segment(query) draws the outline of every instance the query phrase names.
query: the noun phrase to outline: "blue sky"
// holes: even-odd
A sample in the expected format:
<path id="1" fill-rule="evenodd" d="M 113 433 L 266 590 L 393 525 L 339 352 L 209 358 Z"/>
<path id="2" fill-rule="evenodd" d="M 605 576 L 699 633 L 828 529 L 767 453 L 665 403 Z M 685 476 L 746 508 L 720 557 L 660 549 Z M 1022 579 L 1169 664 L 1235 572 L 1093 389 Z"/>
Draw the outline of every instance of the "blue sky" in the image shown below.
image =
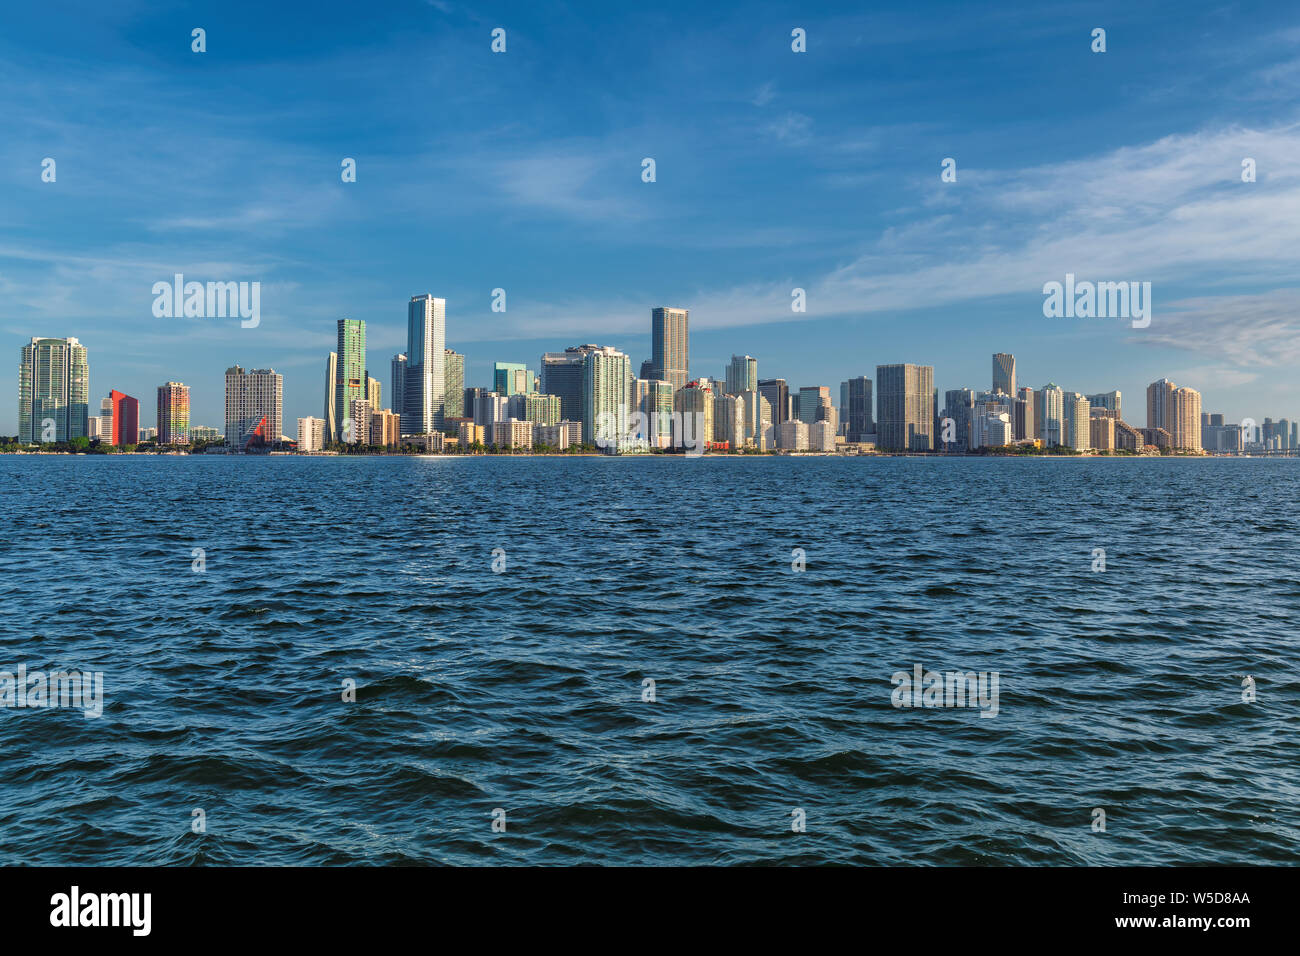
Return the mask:
<path id="1" fill-rule="evenodd" d="M 463 4 L 455 2 L 315 3 L 290 11 L 268 3 L 149 4 L 6 5 L 0 16 L 0 321 L 8 355 L 0 434 L 15 432 L 18 350 L 32 335 L 77 335 L 89 349 L 93 398 L 116 388 L 142 398 L 142 423 L 153 424 L 154 387 L 170 379 L 191 385 L 194 423 L 221 426 L 224 368 L 272 366 L 285 375 L 285 423 L 321 411 L 324 364 L 340 316 L 367 320 L 371 371 L 388 386 L 389 357 L 404 347 L 406 301 L 425 291 L 448 300 L 447 344 L 468 355 L 467 384 L 489 384 L 492 361 L 538 362 L 539 353 L 586 341 L 618 346 L 638 365 L 649 356 L 649 310 L 660 303 L 691 308 L 693 374 L 719 376 L 732 352 L 756 355 L 761 376 L 829 386 L 892 361 L 934 364 L 938 388 L 988 387 L 992 351 L 1016 353 L 1020 382 L 1088 392 L 1122 389 L 1128 419 L 1145 425 L 1144 386 L 1161 376 L 1202 390 L 1206 410 L 1259 419 L 1300 416 L 1297 241 L 1300 237 L 1300 9 L 1275 3 L 906 4 Z M 1155 314 L 1146 330 L 1116 320 L 1044 318 L 1042 286 L 1069 273 L 1097 281 L 1151 281 Z M 262 324 L 245 330 L 236 319 L 154 318 L 152 284 L 179 272 L 194 280 L 261 282 Z M 357 159 L 357 182 L 340 182 L 342 158 Z M 206 29 L 207 53 L 191 53 L 192 28 Z M 807 290 L 807 312 L 791 313 L 792 288 Z M 940 182 L 943 158 L 957 160 L 957 182 Z M 57 160 L 57 182 L 41 182 L 42 158 Z M 1257 182 L 1241 182 L 1242 158 L 1257 160 Z M 642 158 L 655 158 L 657 182 L 641 182 Z M 506 53 L 489 50 L 494 27 L 506 29 Z M 791 52 L 793 28 L 807 31 L 807 53 Z M 1090 51 L 1093 28 L 1107 30 L 1105 54 Z M 495 287 L 507 291 L 507 312 L 490 311 Z"/>

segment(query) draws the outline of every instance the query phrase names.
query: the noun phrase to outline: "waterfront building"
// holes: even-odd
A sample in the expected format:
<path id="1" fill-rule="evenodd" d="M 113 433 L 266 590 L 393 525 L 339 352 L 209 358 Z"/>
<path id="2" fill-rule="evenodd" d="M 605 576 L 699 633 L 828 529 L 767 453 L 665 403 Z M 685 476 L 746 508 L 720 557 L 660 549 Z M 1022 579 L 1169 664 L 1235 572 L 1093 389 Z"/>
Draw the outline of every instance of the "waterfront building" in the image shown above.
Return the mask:
<path id="1" fill-rule="evenodd" d="M 405 394 L 401 410 L 401 430 L 403 434 L 424 434 L 440 431 L 443 426 L 446 397 L 445 335 L 446 329 L 446 300 L 423 294 L 413 296 L 408 304 Z"/>
<path id="2" fill-rule="evenodd" d="M 137 444 L 139 440 L 139 403 L 137 399 L 116 390 L 112 390 L 109 397 L 113 407 L 113 427 L 111 444 L 118 447 Z"/>
<path id="3" fill-rule="evenodd" d="M 854 443 L 866 441 L 875 434 L 875 425 L 873 415 L 873 399 L 872 380 L 865 376 L 859 376 L 848 380 L 841 385 L 841 416 L 847 441 Z"/>
<path id="4" fill-rule="evenodd" d="M 510 448 L 527 450 L 531 451 L 533 444 L 533 423 L 512 418 L 494 423 L 493 428 L 493 443 L 499 448 Z"/>
<path id="5" fill-rule="evenodd" d="M 798 451 L 808 450 L 809 444 L 809 426 L 800 420 L 791 418 L 775 426 L 775 440 L 776 448 L 781 450 Z"/>
<path id="6" fill-rule="evenodd" d="M 1038 437 L 1042 440 L 1044 448 L 1049 449 L 1065 446 L 1068 439 L 1068 427 L 1065 420 L 1064 391 L 1053 383 L 1049 384 L 1039 390 L 1036 396 L 1035 410 L 1036 420 L 1040 422 Z"/>
<path id="7" fill-rule="evenodd" d="M 89 437 L 89 371 L 87 350 L 76 337 L 58 338 L 33 337 L 22 349 L 18 377 L 18 440 L 24 442 L 67 442 L 74 438 Z"/>
<path id="8" fill-rule="evenodd" d="M 808 426 L 808 435 L 807 446 L 810 451 L 825 452 L 834 452 L 836 447 L 836 432 L 832 421 L 824 418 Z"/>
<path id="9" fill-rule="evenodd" d="M 626 417 L 631 410 L 632 378 L 630 356 L 611 347 L 603 347 L 585 353 L 583 370 L 583 442 L 596 445 L 599 436 L 608 444 L 623 439 L 627 424 Z M 598 425 L 605 427 L 612 425 L 614 433 L 605 432 L 598 436 Z"/>
<path id="10" fill-rule="evenodd" d="M 944 409 L 946 418 L 952 419 L 953 424 L 950 432 L 941 427 L 937 436 L 936 448 L 949 452 L 965 452 L 977 447 L 974 426 L 975 393 L 971 388 L 964 387 L 950 390 L 945 393 Z M 945 440 L 945 435 L 950 433 L 954 437 L 950 440 Z"/>
<path id="11" fill-rule="evenodd" d="M 1172 449 L 1198 452 L 1202 451 L 1201 434 L 1201 396 L 1197 390 L 1178 386 L 1166 377 L 1147 386 L 1147 428 L 1152 429 L 1163 429 L 1169 433 Z"/>
<path id="12" fill-rule="evenodd" d="M 1039 432 L 1035 431 L 1035 394 L 1032 388 L 1026 387 L 1021 387 L 1017 390 L 1013 413 L 1013 439 L 1017 441 L 1031 440 L 1040 437 Z"/>
<path id="13" fill-rule="evenodd" d="M 382 409 L 377 411 L 372 411 L 370 421 L 369 443 L 376 446 L 393 447 L 399 447 L 401 443 L 400 424 L 400 416 L 388 409 Z"/>
<path id="14" fill-rule="evenodd" d="M 339 432 L 339 421 L 336 404 L 336 382 L 338 371 L 337 351 L 328 353 L 327 364 L 327 373 L 325 385 L 323 415 L 329 440 L 336 440 Z"/>
<path id="15" fill-rule="evenodd" d="M 159 444 L 188 444 L 190 440 L 189 431 L 190 403 L 189 387 L 177 382 L 168 382 L 157 389 L 157 423 Z"/>
<path id="16" fill-rule="evenodd" d="M 877 404 L 877 444 L 882 450 L 901 451 L 931 451 L 934 445 L 934 420 L 936 416 L 933 379 L 934 367 L 909 364 L 877 365 L 876 372 Z"/>
<path id="17" fill-rule="evenodd" d="M 460 418 L 466 416 L 464 401 L 464 370 L 465 356 L 450 349 L 444 349 L 445 402 L 444 407 L 444 418 Z"/>
<path id="18" fill-rule="evenodd" d="M 1077 451 L 1091 450 L 1091 425 L 1090 404 L 1085 396 L 1076 392 L 1063 394 L 1063 420 L 1065 424 L 1065 439 L 1063 443 Z"/>
<path id="19" fill-rule="evenodd" d="M 366 361 L 366 325 L 364 320 L 348 319 L 338 319 L 337 324 L 337 360 L 334 393 L 335 416 L 340 432 L 332 437 L 336 440 L 347 440 L 343 436 L 344 419 L 348 417 L 351 403 L 356 400 L 368 400 Z"/>
<path id="20" fill-rule="evenodd" d="M 674 392 L 673 409 L 679 420 L 683 422 L 683 434 L 674 436 L 673 444 L 678 447 L 685 447 L 688 436 L 694 442 L 712 443 L 715 439 L 713 390 L 706 380 L 694 380 Z M 695 432 L 698 423 L 699 433 Z M 691 416 L 687 425 L 687 416 Z"/>
<path id="21" fill-rule="evenodd" d="M 297 436 L 298 450 L 303 452 L 322 451 L 327 440 L 324 419 L 315 417 L 303 417 L 297 419 L 298 429 Z"/>
<path id="22" fill-rule="evenodd" d="M 278 443 L 282 430 L 281 422 L 283 387 L 283 377 L 272 369 L 256 369 L 246 372 L 242 367 L 234 366 L 225 371 L 225 438 L 228 448 L 242 452 L 250 448 L 265 447 Z"/>

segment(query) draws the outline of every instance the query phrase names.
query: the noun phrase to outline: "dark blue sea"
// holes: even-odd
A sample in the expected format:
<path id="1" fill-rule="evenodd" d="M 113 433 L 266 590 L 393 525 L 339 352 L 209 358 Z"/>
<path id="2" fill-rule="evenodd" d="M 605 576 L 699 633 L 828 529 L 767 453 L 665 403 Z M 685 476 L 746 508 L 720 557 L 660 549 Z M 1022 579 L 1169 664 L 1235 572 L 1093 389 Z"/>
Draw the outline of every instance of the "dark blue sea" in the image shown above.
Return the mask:
<path id="1" fill-rule="evenodd" d="M 1300 860 L 1300 461 L 1222 460 L 301 458 L 0 456 L 0 670 L 103 672 L 102 717 L 67 708 L 0 708 L 0 864 L 861 864 L 920 865 L 1293 864 Z M 894 707 L 892 674 L 925 670 L 999 674 L 997 716 L 975 707 Z"/>

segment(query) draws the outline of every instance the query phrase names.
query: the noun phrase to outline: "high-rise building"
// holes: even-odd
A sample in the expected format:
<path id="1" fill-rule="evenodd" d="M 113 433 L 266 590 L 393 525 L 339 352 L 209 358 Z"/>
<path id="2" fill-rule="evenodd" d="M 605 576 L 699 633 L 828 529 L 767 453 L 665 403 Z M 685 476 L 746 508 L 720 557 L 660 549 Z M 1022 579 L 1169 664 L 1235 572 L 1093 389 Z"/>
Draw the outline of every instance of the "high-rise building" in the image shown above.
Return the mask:
<path id="1" fill-rule="evenodd" d="M 1153 383 L 1147 388 L 1147 429 L 1164 429 L 1170 435 L 1170 447 L 1175 450 L 1202 451 L 1201 430 L 1201 395 L 1197 390 L 1185 387 L 1179 387 L 1166 378 Z"/>
<path id="2" fill-rule="evenodd" d="M 1122 418 L 1122 396 L 1120 391 L 1116 390 L 1111 392 L 1090 394 L 1086 396 L 1092 408 L 1103 408 L 1115 412 L 1117 418 Z"/>
<path id="3" fill-rule="evenodd" d="M 775 426 L 775 442 L 778 449 L 795 451 L 808 450 L 809 444 L 809 425 L 797 419 L 791 418 Z"/>
<path id="4" fill-rule="evenodd" d="M 88 437 L 89 397 L 89 373 L 87 351 L 77 338 L 43 338 L 33 337 L 28 345 L 22 347 L 19 371 L 18 438 L 24 442 L 65 442 L 77 437 Z"/>
<path id="5" fill-rule="evenodd" d="M 383 408 L 382 393 L 382 388 L 380 380 L 369 376 L 367 371 L 365 396 L 372 408 L 377 409 Z"/>
<path id="6" fill-rule="evenodd" d="M 951 430 L 941 427 L 935 447 L 947 452 L 963 452 L 971 450 L 975 446 L 973 425 L 974 421 L 975 393 L 971 388 L 963 388 L 948 390 L 945 394 L 945 417 L 951 419 L 953 423 Z"/>
<path id="7" fill-rule="evenodd" d="M 282 432 L 283 377 L 272 369 L 256 369 L 246 372 L 242 367 L 234 366 L 225 371 L 225 437 L 227 446 L 236 451 L 244 451 L 252 447 L 267 447 L 278 443 Z"/>
<path id="8" fill-rule="evenodd" d="M 507 401 L 507 417 L 542 425 L 556 425 L 561 419 L 561 402 L 559 397 L 542 393 L 517 393 L 510 396 Z"/>
<path id="9" fill-rule="evenodd" d="M 408 337 L 406 379 L 406 393 L 402 411 L 402 434 L 425 434 L 440 431 L 443 425 L 446 395 L 445 360 L 445 300 L 425 294 L 412 297 L 408 307 Z"/>
<path id="10" fill-rule="evenodd" d="M 661 380 L 639 380 L 634 385 L 635 410 L 642 412 L 646 416 L 647 434 L 638 437 L 645 438 L 652 448 L 670 448 L 672 438 L 671 419 L 674 391 L 671 383 Z"/>
<path id="11" fill-rule="evenodd" d="M 112 432 L 112 401 L 111 397 L 106 397 L 101 400 L 100 409 L 98 435 L 101 441 L 111 444 Z"/>
<path id="12" fill-rule="evenodd" d="M 757 360 L 749 355 L 739 356 L 733 355 L 726 373 L 726 390 L 728 395 L 739 395 L 744 392 L 756 390 L 758 386 L 757 365 Z"/>
<path id="13" fill-rule="evenodd" d="M 319 451 L 323 449 L 326 439 L 324 419 L 313 417 L 298 418 L 298 432 L 297 439 L 299 451 Z"/>
<path id="14" fill-rule="evenodd" d="M 587 353 L 584 360 L 583 383 L 583 442 L 596 445 L 598 437 L 607 442 L 616 442 L 621 439 L 626 428 L 626 416 L 631 410 L 631 385 L 632 379 L 630 356 L 611 347 L 604 347 Z M 598 434 L 598 426 L 602 423 L 613 424 L 615 434 L 610 434 L 607 428 Z"/>
<path id="15" fill-rule="evenodd" d="M 1090 444 L 1093 449 L 1100 450 L 1114 450 L 1116 446 L 1116 427 L 1117 419 L 1106 414 L 1096 414 L 1097 412 L 1108 413 L 1109 409 L 1090 409 Z"/>
<path id="16" fill-rule="evenodd" d="M 1035 427 L 1036 407 L 1035 394 L 1032 388 L 1022 386 L 1017 389 L 1013 415 L 1013 439 L 1017 441 L 1031 440 L 1040 437 Z"/>
<path id="17" fill-rule="evenodd" d="M 1091 426 L 1090 403 L 1084 395 L 1076 392 L 1063 393 L 1063 420 L 1065 424 L 1065 438 L 1063 443 L 1077 451 L 1091 450 Z"/>
<path id="18" fill-rule="evenodd" d="M 849 442 L 856 443 L 869 440 L 867 436 L 874 434 L 872 379 L 865 376 L 859 376 L 842 383 L 841 390 L 842 415 L 845 426 L 845 437 Z"/>
<path id="19" fill-rule="evenodd" d="M 743 448 L 746 442 L 745 411 L 743 400 L 735 395 L 723 394 L 714 396 L 713 402 L 714 442 L 727 442 L 729 450 L 733 451 Z"/>
<path id="20" fill-rule="evenodd" d="M 189 431 L 190 405 L 189 387 L 177 382 L 168 382 L 157 389 L 157 423 L 159 444 L 188 444 L 190 440 Z"/>
<path id="21" fill-rule="evenodd" d="M 745 436 L 747 441 L 753 441 L 756 447 L 761 445 L 761 438 L 765 431 L 772 427 L 772 415 L 770 403 L 758 390 L 754 389 L 744 392 L 739 396 L 744 410 Z"/>
<path id="22" fill-rule="evenodd" d="M 650 378 L 669 381 L 676 390 L 685 386 L 690 378 L 689 371 L 689 310 L 665 307 L 657 307 L 652 310 L 652 358 L 653 372 Z"/>
<path id="23" fill-rule="evenodd" d="M 459 418 L 465 416 L 464 395 L 464 368 L 465 356 L 450 349 L 444 349 L 445 396 L 444 413 L 445 418 Z"/>
<path id="24" fill-rule="evenodd" d="M 1068 429 L 1064 419 L 1065 414 L 1063 390 L 1052 382 L 1038 391 L 1036 396 L 1035 413 L 1037 419 L 1041 411 L 1041 427 L 1038 437 L 1042 440 L 1044 448 L 1050 449 L 1066 445 L 1068 435 Z"/>
<path id="25" fill-rule="evenodd" d="M 370 444 L 378 446 L 391 447 L 398 447 L 401 443 L 400 428 L 400 416 L 386 409 L 371 412 L 370 439 Z"/>
<path id="26" fill-rule="evenodd" d="M 328 353 L 323 412 L 323 419 L 326 423 L 327 440 L 337 440 L 340 423 L 337 413 L 336 400 L 336 381 L 338 373 L 338 356 L 336 351 Z"/>
<path id="27" fill-rule="evenodd" d="M 797 417 L 806 424 L 811 425 L 819 421 L 832 420 L 833 406 L 829 387 L 823 386 L 800 387 L 798 395 Z"/>
<path id="28" fill-rule="evenodd" d="M 928 451 L 933 450 L 934 404 L 933 367 L 908 364 L 878 365 L 876 369 L 878 447 L 889 450 Z"/>
<path id="29" fill-rule="evenodd" d="M 493 390 L 502 395 L 509 396 L 517 394 L 527 394 L 535 391 L 535 380 L 533 372 L 524 365 L 519 363 L 495 362 L 494 366 L 493 379 Z"/>
<path id="30" fill-rule="evenodd" d="M 767 399 L 771 407 L 772 423 L 775 427 L 791 417 L 789 388 L 785 379 L 778 378 L 759 381 L 758 390 L 763 397 Z"/>
<path id="31" fill-rule="evenodd" d="M 566 348 L 564 352 L 548 352 L 541 357 L 540 392 L 559 396 L 561 400 L 562 420 L 577 422 L 584 421 L 584 395 L 583 378 L 586 355 L 601 348 L 593 343 Z"/>
<path id="32" fill-rule="evenodd" d="M 337 440 L 347 440 L 342 437 L 344 420 L 349 417 L 350 402 L 358 400 L 368 400 L 366 364 L 366 325 L 364 320 L 350 319 L 338 319 L 337 324 L 337 363 L 334 394 L 335 416 L 340 432 L 333 437 Z"/>
<path id="33" fill-rule="evenodd" d="M 390 369 L 390 396 L 392 409 L 399 417 L 403 414 L 406 392 L 405 381 L 407 361 L 407 356 L 403 353 L 398 353 L 391 358 Z"/>
<path id="34" fill-rule="evenodd" d="M 715 440 L 714 414 L 715 410 L 713 389 L 707 380 L 693 380 L 673 393 L 673 408 L 682 431 L 673 436 L 673 446 L 686 447 L 710 443 Z"/>
<path id="35" fill-rule="evenodd" d="M 113 389 L 109 395 L 113 408 L 113 423 L 111 444 L 118 447 L 139 443 L 139 403 L 137 399 Z"/>
<path id="36" fill-rule="evenodd" d="M 372 444 L 371 433 L 372 416 L 374 410 L 367 399 L 353 399 L 349 401 L 346 419 L 347 426 L 344 430 L 342 440 L 351 444 L 357 444 L 367 446 Z"/>
<path id="37" fill-rule="evenodd" d="M 1014 397 L 1017 393 L 1016 384 L 1015 356 L 1007 353 L 995 353 L 992 357 L 992 391 L 999 392 Z"/>

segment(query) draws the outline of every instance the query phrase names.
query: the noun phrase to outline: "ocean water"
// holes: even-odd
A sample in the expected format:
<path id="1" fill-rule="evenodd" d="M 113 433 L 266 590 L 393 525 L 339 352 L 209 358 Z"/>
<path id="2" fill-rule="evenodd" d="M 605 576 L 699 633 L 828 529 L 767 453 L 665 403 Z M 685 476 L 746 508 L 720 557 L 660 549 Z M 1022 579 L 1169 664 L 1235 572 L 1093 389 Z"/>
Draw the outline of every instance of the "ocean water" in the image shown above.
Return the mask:
<path id="1" fill-rule="evenodd" d="M 289 458 L 1 457 L 0 477 L 0 669 L 102 671 L 103 716 L 68 708 L 0 708 L 0 864 L 106 864 L 1276 864 L 1300 861 L 1299 461 L 1247 460 Z M 998 673 L 997 716 L 975 707 L 894 707 L 892 675 L 922 670 Z M 1242 702 L 1246 674 L 1257 699 Z"/>

